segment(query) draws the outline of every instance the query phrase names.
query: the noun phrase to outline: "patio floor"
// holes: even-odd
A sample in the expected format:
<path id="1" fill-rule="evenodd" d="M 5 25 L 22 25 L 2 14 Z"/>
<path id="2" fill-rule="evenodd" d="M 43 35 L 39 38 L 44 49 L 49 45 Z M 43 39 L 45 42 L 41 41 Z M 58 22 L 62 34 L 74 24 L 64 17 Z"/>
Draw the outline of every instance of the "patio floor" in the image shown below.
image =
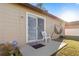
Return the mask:
<path id="1" fill-rule="evenodd" d="M 46 43 L 42 42 L 40 43 L 46 46 L 36 49 L 31 46 L 27 44 L 26 46 L 21 48 L 20 50 L 23 56 L 50 56 L 51 55 L 66 45 L 66 43 L 62 42 L 53 41 Z"/>

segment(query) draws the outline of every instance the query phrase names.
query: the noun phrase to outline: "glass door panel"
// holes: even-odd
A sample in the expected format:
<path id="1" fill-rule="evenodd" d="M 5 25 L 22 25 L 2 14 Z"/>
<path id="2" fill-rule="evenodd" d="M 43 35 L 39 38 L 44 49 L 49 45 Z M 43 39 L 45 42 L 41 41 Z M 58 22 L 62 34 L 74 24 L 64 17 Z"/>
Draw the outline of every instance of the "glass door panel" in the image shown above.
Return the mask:
<path id="1" fill-rule="evenodd" d="M 38 40 L 43 38 L 41 33 L 42 33 L 43 30 L 44 32 L 44 19 L 40 18 L 38 18 Z"/>
<path id="2" fill-rule="evenodd" d="M 36 19 L 30 16 L 28 16 L 28 41 L 35 41 L 36 39 Z"/>

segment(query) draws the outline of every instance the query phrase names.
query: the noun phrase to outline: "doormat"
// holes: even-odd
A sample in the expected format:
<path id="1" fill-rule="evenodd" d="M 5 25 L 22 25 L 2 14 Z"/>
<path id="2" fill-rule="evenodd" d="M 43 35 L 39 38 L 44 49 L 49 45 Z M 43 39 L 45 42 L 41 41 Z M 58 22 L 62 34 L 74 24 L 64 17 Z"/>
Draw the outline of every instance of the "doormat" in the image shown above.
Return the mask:
<path id="1" fill-rule="evenodd" d="M 33 48 L 37 49 L 42 47 L 46 45 L 40 44 L 35 44 L 37 45 L 32 45 Z"/>

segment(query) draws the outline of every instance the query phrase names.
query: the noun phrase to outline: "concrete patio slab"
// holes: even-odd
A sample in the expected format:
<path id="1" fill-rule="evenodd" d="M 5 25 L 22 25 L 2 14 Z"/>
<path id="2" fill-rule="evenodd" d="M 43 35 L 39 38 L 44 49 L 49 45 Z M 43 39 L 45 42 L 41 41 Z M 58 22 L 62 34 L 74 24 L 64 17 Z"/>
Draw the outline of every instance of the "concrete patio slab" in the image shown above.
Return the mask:
<path id="1" fill-rule="evenodd" d="M 55 41 L 51 41 L 51 42 L 44 44 L 46 43 L 42 43 L 46 46 L 36 49 L 29 45 L 27 45 L 24 47 L 20 48 L 20 50 L 23 56 L 50 56 L 51 55 L 60 49 L 67 44 L 65 43 L 63 43 Z"/>

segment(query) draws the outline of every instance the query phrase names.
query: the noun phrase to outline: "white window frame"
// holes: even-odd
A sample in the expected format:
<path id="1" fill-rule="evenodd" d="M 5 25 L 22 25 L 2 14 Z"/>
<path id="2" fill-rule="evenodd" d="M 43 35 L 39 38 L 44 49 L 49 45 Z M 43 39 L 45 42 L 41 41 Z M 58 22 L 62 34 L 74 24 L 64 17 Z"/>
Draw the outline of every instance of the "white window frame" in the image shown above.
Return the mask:
<path id="1" fill-rule="evenodd" d="M 34 13 L 26 12 L 26 43 L 29 43 L 29 41 L 28 41 L 28 16 L 29 16 L 29 14 L 35 16 L 37 18 L 39 17 L 40 18 L 44 19 L 44 29 L 46 31 L 46 17 L 41 16 L 33 13 Z M 32 40 L 30 42 L 33 42 Z M 36 35 L 38 34 L 36 33 Z M 35 40 L 38 41 L 38 40 Z M 39 23 L 37 22 L 37 23 Z M 36 20 L 37 21 L 37 20 Z M 37 25 L 36 25 L 37 26 Z M 37 37 L 36 37 L 37 38 Z"/>

